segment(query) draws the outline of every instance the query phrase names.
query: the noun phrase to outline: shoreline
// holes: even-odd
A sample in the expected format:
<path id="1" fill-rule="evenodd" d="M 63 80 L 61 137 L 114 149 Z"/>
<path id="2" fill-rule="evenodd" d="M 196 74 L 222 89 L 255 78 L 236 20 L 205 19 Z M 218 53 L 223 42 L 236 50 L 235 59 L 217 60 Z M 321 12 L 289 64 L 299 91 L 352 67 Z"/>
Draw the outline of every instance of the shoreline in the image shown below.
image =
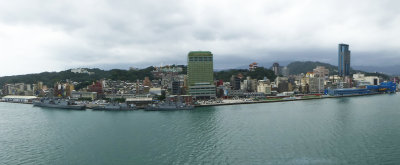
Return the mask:
<path id="1" fill-rule="evenodd" d="M 285 102 L 298 101 L 312 100 L 323 99 L 336 98 L 351 97 L 355 97 L 366 96 L 375 95 L 392 94 L 396 94 L 397 92 L 395 93 L 382 93 L 364 94 L 346 95 L 340 96 L 336 96 L 322 95 L 319 97 L 304 98 L 294 99 L 290 99 L 266 100 L 268 99 L 257 101 L 243 101 L 239 102 L 221 103 L 217 103 L 205 104 L 195 105 L 195 108 L 200 107 L 222 106 L 235 105 L 248 104 L 252 104 L 271 103 Z M 31 104 L 33 103 L 27 102 L 13 102 L 1 101 L 0 99 L 0 102 L 8 103 L 21 104 Z M 92 107 L 86 107 L 86 109 L 92 109 Z"/>
<path id="2" fill-rule="evenodd" d="M 275 100 L 270 100 L 252 101 L 241 102 L 231 103 L 217 103 L 211 104 L 195 105 L 195 107 L 201 107 L 220 106 L 230 105 L 247 104 L 252 104 L 271 103 L 283 102 L 298 101 L 310 100 L 323 99 L 336 98 L 351 97 L 368 96 L 372 95 L 376 95 L 391 94 L 389 93 L 375 93 L 373 94 L 360 94 L 352 95 L 334 96 L 326 96 L 322 95 L 321 97 L 309 98 L 291 99 L 283 100 L 285 99 Z M 398 92 L 394 93 L 395 94 Z"/>

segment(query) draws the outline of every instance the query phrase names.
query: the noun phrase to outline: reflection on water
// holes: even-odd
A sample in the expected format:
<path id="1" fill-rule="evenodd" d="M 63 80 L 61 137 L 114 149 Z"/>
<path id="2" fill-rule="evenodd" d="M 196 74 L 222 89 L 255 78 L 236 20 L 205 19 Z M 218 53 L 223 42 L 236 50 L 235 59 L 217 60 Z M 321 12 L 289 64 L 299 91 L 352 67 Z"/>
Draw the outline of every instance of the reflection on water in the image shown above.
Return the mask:
<path id="1" fill-rule="evenodd" d="M 343 97 L 345 98 L 334 98 L 336 99 L 338 104 L 345 104 L 350 102 L 348 101 L 352 98 L 348 97 Z"/>

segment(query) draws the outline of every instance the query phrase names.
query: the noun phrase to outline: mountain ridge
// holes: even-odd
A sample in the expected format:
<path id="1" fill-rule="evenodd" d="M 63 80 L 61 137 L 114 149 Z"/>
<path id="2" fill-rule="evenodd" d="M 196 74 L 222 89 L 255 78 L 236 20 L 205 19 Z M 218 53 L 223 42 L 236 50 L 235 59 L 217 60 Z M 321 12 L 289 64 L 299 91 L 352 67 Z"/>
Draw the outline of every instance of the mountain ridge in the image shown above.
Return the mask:
<path id="1" fill-rule="evenodd" d="M 89 83 L 98 80 L 102 79 L 123 80 L 135 81 L 138 79 L 144 79 L 145 76 L 152 78 L 151 70 L 155 69 L 151 66 L 146 68 L 135 70 L 114 69 L 108 70 L 104 70 L 96 68 L 84 68 L 91 72 L 95 73 L 91 75 L 83 73 L 72 73 L 70 69 L 62 71 L 56 72 L 45 72 L 29 74 L 22 75 L 6 76 L 0 77 L 0 87 L 7 83 L 26 83 L 33 84 L 39 81 L 43 82 L 47 85 L 52 86 L 56 82 L 65 81 L 67 78 L 73 81 Z M 327 68 L 330 72 L 330 74 L 337 74 L 337 66 L 332 65 L 332 64 L 315 61 L 295 61 L 288 64 L 287 66 L 289 69 L 290 74 L 299 74 L 303 73 L 312 72 L 315 67 L 319 66 L 323 66 Z M 350 73 L 355 73 L 360 72 L 369 75 L 381 76 L 385 79 L 389 79 L 389 76 L 381 73 L 369 73 L 366 71 L 356 70 L 352 68 Z M 214 71 L 215 75 L 224 71 L 235 70 L 244 70 L 237 67 L 233 69 L 217 69 Z"/>

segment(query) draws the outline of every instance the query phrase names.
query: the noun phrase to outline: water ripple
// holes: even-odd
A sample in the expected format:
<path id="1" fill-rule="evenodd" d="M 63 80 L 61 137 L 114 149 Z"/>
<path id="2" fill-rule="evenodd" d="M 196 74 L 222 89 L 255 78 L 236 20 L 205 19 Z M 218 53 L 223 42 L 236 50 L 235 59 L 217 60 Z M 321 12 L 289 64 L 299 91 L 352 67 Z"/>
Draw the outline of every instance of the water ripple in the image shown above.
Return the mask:
<path id="1" fill-rule="evenodd" d="M 0 164 L 139 164 L 321 164 L 400 164 L 400 133 L 398 129 L 400 125 L 399 116 L 399 95 L 382 95 L 378 96 L 315 100 L 310 101 L 244 105 L 200 108 L 192 111 L 150 112 L 141 111 L 125 112 L 70 111 L 50 109 L 34 108 L 28 105 L 0 103 Z"/>

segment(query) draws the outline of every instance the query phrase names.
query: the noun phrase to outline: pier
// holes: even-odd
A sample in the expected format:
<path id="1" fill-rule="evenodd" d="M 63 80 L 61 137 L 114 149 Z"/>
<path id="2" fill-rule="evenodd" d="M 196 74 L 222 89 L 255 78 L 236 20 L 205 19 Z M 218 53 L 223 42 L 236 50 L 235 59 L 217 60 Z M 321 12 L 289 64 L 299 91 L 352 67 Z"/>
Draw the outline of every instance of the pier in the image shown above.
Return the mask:
<path id="1" fill-rule="evenodd" d="M 313 97 L 300 98 L 290 99 L 278 98 L 280 99 L 265 99 L 256 101 L 243 99 L 241 100 L 229 100 L 231 99 L 221 100 L 223 101 L 219 103 L 215 102 L 209 102 L 202 104 L 195 105 L 195 107 L 200 107 L 219 106 L 232 105 L 247 104 L 251 104 L 270 103 L 285 102 L 296 101 L 313 100 L 318 99 L 337 98 L 348 97 L 352 97 L 365 96 L 372 95 L 387 94 L 385 93 L 371 93 L 369 94 L 356 94 L 352 95 L 334 96 L 324 95 Z M 287 97 L 285 98 L 290 98 L 288 97 Z"/>

